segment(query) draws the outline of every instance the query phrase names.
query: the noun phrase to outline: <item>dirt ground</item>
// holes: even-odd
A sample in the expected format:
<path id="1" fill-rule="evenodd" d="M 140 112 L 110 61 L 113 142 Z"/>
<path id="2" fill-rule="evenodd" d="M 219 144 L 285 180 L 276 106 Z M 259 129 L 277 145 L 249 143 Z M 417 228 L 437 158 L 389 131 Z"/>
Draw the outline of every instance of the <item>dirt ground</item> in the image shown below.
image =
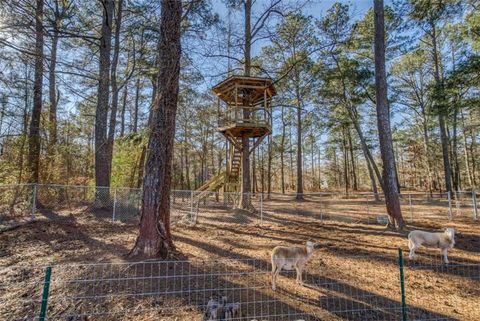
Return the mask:
<path id="1" fill-rule="evenodd" d="M 292 199 L 264 202 L 262 216 L 216 207 L 199 209 L 198 224 L 194 226 L 176 225 L 173 232 L 179 262 L 161 263 L 157 262 L 137 263 L 126 260 L 125 256 L 133 246 L 137 229 L 137 222 L 112 222 L 108 213 L 92 212 L 88 207 L 41 212 L 39 220 L 0 234 L 0 314 L 10 320 L 37 317 L 45 265 L 54 264 L 53 277 L 64 281 L 53 284 L 48 312 L 51 319 L 90 320 L 203 320 L 203 307 L 213 296 L 226 296 L 229 303 L 241 303 L 242 317 L 234 320 L 337 320 L 401 320 L 401 303 L 398 248 L 408 251 L 406 235 L 410 229 L 439 230 L 449 226 L 457 229 L 456 246 L 451 252 L 449 265 L 440 264 L 439 249 L 421 249 L 419 258 L 412 262 L 405 258 L 405 295 L 409 320 L 480 320 L 480 224 L 471 219 L 443 220 L 423 220 L 419 215 L 404 232 L 389 231 L 372 220 L 342 220 L 333 215 L 319 216 L 319 202 L 306 201 L 295 203 Z M 269 257 L 271 249 L 276 245 L 303 244 L 307 239 L 315 242 L 316 250 L 304 273 L 305 286 L 295 285 L 293 273 L 282 273 L 275 292 L 271 290 L 269 278 Z M 348 208 L 353 215 L 367 216 L 365 208 L 346 201 L 341 208 Z M 80 265 L 85 262 L 89 264 L 111 262 L 117 265 Z M 101 285 L 83 285 L 89 280 L 96 280 Z M 83 315 L 75 319 L 67 315 Z M 426 207 L 425 214 L 432 210 Z"/>

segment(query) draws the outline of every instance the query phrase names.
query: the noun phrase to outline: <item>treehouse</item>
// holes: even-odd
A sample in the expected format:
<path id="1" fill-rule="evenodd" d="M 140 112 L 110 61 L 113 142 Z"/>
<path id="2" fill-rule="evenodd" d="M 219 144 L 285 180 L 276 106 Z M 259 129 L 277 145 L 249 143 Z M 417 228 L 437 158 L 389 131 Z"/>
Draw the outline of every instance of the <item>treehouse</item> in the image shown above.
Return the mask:
<path id="1" fill-rule="evenodd" d="M 268 78 L 237 76 L 232 76 L 213 87 L 212 90 L 218 97 L 218 126 L 217 131 L 224 135 L 230 143 L 229 153 L 226 171 L 221 173 L 205 183 L 200 190 L 205 192 L 219 189 L 223 187 L 225 191 L 239 191 L 239 177 L 241 170 L 242 146 L 242 139 L 249 139 L 251 142 L 248 153 L 250 153 L 262 142 L 264 138 L 272 132 L 271 117 L 271 98 L 277 94 L 272 80 Z"/>
<path id="2" fill-rule="evenodd" d="M 271 118 L 270 103 L 271 99 L 276 93 L 272 80 L 267 78 L 232 76 L 215 86 L 212 90 L 218 96 L 219 112 L 218 131 L 224 135 L 234 146 L 237 146 L 239 138 L 245 137 L 252 138 L 261 138 L 271 133 Z"/>

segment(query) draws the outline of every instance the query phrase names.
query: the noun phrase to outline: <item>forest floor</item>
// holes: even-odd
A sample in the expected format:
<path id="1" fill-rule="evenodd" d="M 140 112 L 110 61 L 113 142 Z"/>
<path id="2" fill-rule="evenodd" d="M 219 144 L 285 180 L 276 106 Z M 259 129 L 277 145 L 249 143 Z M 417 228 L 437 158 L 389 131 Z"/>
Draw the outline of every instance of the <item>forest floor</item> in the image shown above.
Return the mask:
<path id="1" fill-rule="evenodd" d="M 451 222 L 447 220 L 416 220 L 403 232 L 390 231 L 380 225 L 320 218 L 317 214 L 318 203 L 306 201 L 297 203 L 291 201 L 265 201 L 262 222 L 258 216 L 219 207 L 200 209 L 198 225 L 193 226 L 177 225 L 173 228 L 174 240 L 182 264 L 166 265 L 154 273 L 151 263 L 140 272 L 135 265 L 134 277 L 142 280 L 143 292 L 138 289 L 139 283 L 127 283 L 118 288 L 112 276 L 121 272 L 112 269 L 92 272 L 100 280 L 109 280 L 108 297 L 100 295 L 106 286 L 82 288 L 79 280 L 85 279 L 86 268 L 75 270 L 75 263 L 100 263 L 109 262 L 134 265 L 125 258 L 134 244 L 138 227 L 136 222 L 111 222 L 108 214 L 86 208 L 67 209 L 56 211 L 41 211 L 37 221 L 0 233 L 0 314 L 11 320 L 36 316 L 43 277 L 43 266 L 55 263 L 53 277 L 68 276 L 77 283 L 73 285 L 67 282 L 53 288 L 48 311 L 51 319 L 64 319 L 68 313 L 90 315 L 76 320 L 203 320 L 203 310 L 194 306 L 206 305 L 211 296 L 227 295 L 227 301 L 242 303 L 243 320 L 295 320 L 400 320 L 400 298 L 398 248 L 405 250 L 405 277 L 406 299 L 410 319 L 425 320 L 480 320 L 480 225 L 469 218 L 459 218 Z M 315 241 L 316 249 L 304 272 L 305 286 L 295 285 L 293 273 L 282 273 L 275 292 L 270 289 L 269 258 L 271 249 L 278 245 L 302 244 L 308 240 Z M 408 260 L 407 234 L 410 229 L 439 230 L 446 227 L 455 227 L 458 233 L 455 247 L 450 253 L 450 265 L 441 265 L 438 249 L 422 249 L 413 263 Z M 163 273 L 182 284 L 174 285 L 155 283 L 157 290 L 173 293 L 169 298 L 160 298 L 158 291 L 152 296 L 153 281 Z M 363 215 L 365 209 L 346 202 L 343 206 L 356 215 Z M 69 291 L 99 294 L 95 296 L 75 296 L 75 301 L 68 301 Z M 121 309 L 130 311 L 126 314 L 108 314 Z M 228 259 L 225 268 L 216 263 Z M 181 276 L 194 275 L 195 279 L 188 278 L 188 283 Z M 194 298 L 188 297 L 188 292 L 196 293 Z M 114 296 L 112 290 L 124 295 Z"/>

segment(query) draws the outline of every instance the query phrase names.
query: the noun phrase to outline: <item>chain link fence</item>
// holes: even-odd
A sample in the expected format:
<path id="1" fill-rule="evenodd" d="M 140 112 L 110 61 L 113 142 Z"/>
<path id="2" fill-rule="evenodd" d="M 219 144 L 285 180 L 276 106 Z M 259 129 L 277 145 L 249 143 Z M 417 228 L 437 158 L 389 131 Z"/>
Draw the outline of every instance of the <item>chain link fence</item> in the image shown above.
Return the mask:
<path id="1" fill-rule="evenodd" d="M 184 224 L 188 225 L 221 223 L 230 224 L 253 224 L 278 221 L 307 219 L 320 221 L 327 220 L 373 224 L 386 224 L 388 218 L 386 213 L 384 195 L 369 193 L 306 193 L 302 194 L 258 193 L 248 194 L 248 206 L 240 206 L 243 194 L 203 191 L 190 191 L 172 190 L 170 199 L 172 224 Z M 141 189 L 107 187 L 26 184 L 24 185 L 0 185 L 0 229 L 37 218 L 60 219 L 79 212 L 93 213 L 98 218 L 116 221 L 138 220 L 140 214 L 142 193 Z M 440 221 L 447 220 L 470 221 L 479 219 L 479 202 L 478 193 L 474 192 L 437 193 L 403 193 L 400 197 L 403 216 L 409 222 L 428 220 Z M 238 208 L 246 207 L 246 211 Z"/>
<path id="2" fill-rule="evenodd" d="M 0 185 L 0 230 L 26 222 L 31 221 L 34 217 L 35 200 L 34 198 L 36 194 L 34 185 L 24 184 L 20 184 L 18 185 Z"/>
<path id="3" fill-rule="evenodd" d="M 296 194 L 283 194 L 273 193 L 269 195 L 264 194 L 264 203 L 262 216 L 266 220 L 282 220 L 289 216 L 304 217 L 320 221 L 331 220 L 355 223 L 380 224 L 386 224 L 388 219 L 383 195 L 370 193 L 307 193 L 301 194 L 299 200 Z M 404 219 L 408 222 L 423 221 L 427 220 L 440 221 L 450 220 L 467 221 L 478 220 L 479 216 L 478 210 L 479 205 L 477 192 L 457 192 L 452 195 L 448 193 L 403 193 L 399 196 Z"/>

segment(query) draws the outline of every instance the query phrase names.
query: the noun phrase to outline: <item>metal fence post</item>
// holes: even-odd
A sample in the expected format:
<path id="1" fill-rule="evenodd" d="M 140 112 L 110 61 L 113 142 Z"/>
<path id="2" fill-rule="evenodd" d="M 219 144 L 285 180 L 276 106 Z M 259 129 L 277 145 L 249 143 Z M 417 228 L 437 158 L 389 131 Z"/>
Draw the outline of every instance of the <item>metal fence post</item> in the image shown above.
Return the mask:
<path id="1" fill-rule="evenodd" d="M 459 193 L 457 192 L 455 192 L 455 196 L 456 210 L 456 214 L 457 216 L 460 215 L 460 208 L 459 197 Z"/>
<path id="2" fill-rule="evenodd" d="M 370 224 L 370 209 L 368 195 L 366 197 L 367 216 L 367 224 Z"/>
<path id="3" fill-rule="evenodd" d="M 413 221 L 413 213 L 412 198 L 410 193 L 409 195 L 409 206 L 410 216 L 410 220 Z"/>
<path id="4" fill-rule="evenodd" d="M 473 213 L 474 217 L 473 215 L 474 220 L 477 220 L 478 218 L 478 211 L 477 202 L 476 191 L 474 188 L 472 191 Z"/>
<path id="5" fill-rule="evenodd" d="M 118 189 L 114 188 L 114 195 L 112 217 L 112 221 L 115 221 L 116 215 L 116 211 L 117 195 L 117 190 Z"/>
<path id="6" fill-rule="evenodd" d="M 452 209 L 451 196 L 451 191 L 448 191 L 447 193 L 448 199 L 448 203 L 449 211 L 448 209 L 449 220 L 451 221 L 453 217 Z"/>
<path id="7" fill-rule="evenodd" d="M 402 321 L 407 321 L 407 312 L 406 299 L 405 288 L 404 273 L 404 269 L 403 252 L 401 248 L 398 248 L 398 258 L 399 270 L 400 278 L 401 298 L 401 305 L 402 317 Z"/>
<path id="8" fill-rule="evenodd" d="M 263 224 L 263 193 L 264 192 L 260 193 L 260 211 L 261 221 Z"/>
<path id="9" fill-rule="evenodd" d="M 37 199 L 37 184 L 33 184 L 32 197 L 32 202 L 31 215 L 31 219 L 34 220 L 35 218 L 36 207 Z"/>
<path id="10" fill-rule="evenodd" d="M 193 205 L 194 201 L 193 200 L 194 196 L 194 192 L 195 191 L 191 190 L 191 194 L 190 201 L 191 202 L 190 207 L 191 214 L 192 218 L 194 214 L 193 211 Z"/>
<path id="11" fill-rule="evenodd" d="M 51 277 L 52 269 L 49 265 L 46 269 L 45 274 L 43 290 L 42 297 L 41 305 L 41 309 L 39 317 L 39 321 L 44 321 L 46 318 L 48 300 L 49 292 Z"/>

